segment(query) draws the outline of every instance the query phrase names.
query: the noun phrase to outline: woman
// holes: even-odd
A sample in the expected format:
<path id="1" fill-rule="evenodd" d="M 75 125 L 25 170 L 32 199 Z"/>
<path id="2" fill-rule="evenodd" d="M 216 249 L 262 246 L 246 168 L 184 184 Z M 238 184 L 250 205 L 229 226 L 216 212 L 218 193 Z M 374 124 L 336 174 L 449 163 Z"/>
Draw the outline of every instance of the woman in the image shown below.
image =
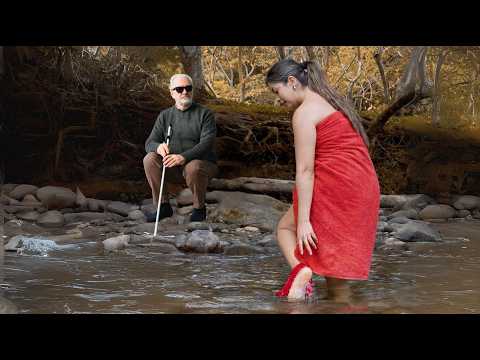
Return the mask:
<path id="1" fill-rule="evenodd" d="M 277 238 L 281 250 L 292 270 L 283 288 L 277 292 L 277 296 L 285 296 L 291 299 L 301 299 L 312 294 L 312 273 L 326 277 L 328 297 L 340 301 L 350 296 L 349 280 L 367 280 L 375 241 L 380 199 L 380 191 L 377 176 L 368 152 L 368 139 L 359 116 L 350 103 L 332 89 L 326 80 L 324 73 L 316 62 L 309 61 L 298 63 L 291 59 L 284 59 L 275 64 L 267 73 L 266 83 L 284 104 L 295 109 L 292 120 L 296 163 L 296 185 L 293 191 L 293 204 L 280 221 L 277 228 Z"/>

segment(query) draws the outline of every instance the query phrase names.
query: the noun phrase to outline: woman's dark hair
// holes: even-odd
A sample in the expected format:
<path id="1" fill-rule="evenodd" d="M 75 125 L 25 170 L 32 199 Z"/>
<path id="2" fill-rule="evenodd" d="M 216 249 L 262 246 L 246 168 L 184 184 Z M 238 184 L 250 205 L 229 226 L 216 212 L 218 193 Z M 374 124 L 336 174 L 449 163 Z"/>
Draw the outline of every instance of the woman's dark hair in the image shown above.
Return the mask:
<path id="1" fill-rule="evenodd" d="M 362 138 L 368 148 L 369 142 L 368 137 L 362 124 L 362 119 L 349 101 L 332 88 L 327 82 L 325 73 L 316 61 L 307 61 L 299 63 L 290 58 L 279 61 L 271 67 L 266 76 L 266 81 L 267 85 L 277 83 L 282 83 L 286 84 L 289 76 L 295 77 L 302 85 L 317 93 L 327 101 L 337 110 L 342 112 L 350 121 L 353 127 Z"/>

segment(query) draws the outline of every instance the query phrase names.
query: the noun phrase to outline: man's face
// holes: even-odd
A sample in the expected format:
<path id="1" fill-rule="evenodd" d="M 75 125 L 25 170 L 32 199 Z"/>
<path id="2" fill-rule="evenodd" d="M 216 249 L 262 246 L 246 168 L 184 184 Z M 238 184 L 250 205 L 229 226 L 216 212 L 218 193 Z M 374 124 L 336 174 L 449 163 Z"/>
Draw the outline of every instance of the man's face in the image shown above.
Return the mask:
<path id="1" fill-rule="evenodd" d="M 175 79 L 172 90 L 170 88 L 172 98 L 174 99 L 176 103 L 182 106 L 188 106 L 192 104 L 193 98 L 193 94 L 192 85 L 188 78 L 180 77 Z"/>

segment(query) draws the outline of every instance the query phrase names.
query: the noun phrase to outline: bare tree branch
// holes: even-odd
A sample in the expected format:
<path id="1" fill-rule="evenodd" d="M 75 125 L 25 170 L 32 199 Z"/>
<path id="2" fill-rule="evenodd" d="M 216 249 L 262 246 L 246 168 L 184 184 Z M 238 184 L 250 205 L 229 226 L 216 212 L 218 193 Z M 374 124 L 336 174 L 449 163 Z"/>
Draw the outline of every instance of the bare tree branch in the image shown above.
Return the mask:
<path id="1" fill-rule="evenodd" d="M 442 51 L 439 55 L 437 61 L 435 71 L 435 77 L 433 91 L 433 95 L 432 118 L 432 126 L 439 126 L 440 120 L 440 101 L 441 97 L 440 84 L 440 80 L 441 68 L 444 62 L 447 55 L 447 51 Z"/>
<path id="2" fill-rule="evenodd" d="M 384 92 L 384 99 L 385 103 L 389 103 L 390 101 L 389 86 L 388 81 L 385 75 L 384 65 L 383 64 L 382 59 L 382 55 L 384 50 L 383 46 L 379 46 L 375 51 L 373 56 L 378 67 L 380 74 L 383 86 Z"/>

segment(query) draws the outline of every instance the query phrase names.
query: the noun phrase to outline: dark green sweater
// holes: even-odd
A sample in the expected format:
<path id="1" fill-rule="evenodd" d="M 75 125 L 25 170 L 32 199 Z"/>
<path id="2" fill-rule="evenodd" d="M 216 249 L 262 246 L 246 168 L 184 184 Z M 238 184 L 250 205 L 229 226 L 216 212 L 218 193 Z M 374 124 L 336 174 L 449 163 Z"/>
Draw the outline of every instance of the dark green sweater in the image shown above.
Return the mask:
<path id="1" fill-rule="evenodd" d="M 166 138 L 168 131 L 168 125 L 172 125 L 169 149 L 171 154 L 181 154 L 188 162 L 194 159 L 207 160 L 216 163 L 217 158 L 214 150 L 216 133 L 216 122 L 212 111 L 194 102 L 187 110 L 182 111 L 173 106 L 160 112 L 156 120 L 151 133 L 145 143 L 146 152 L 155 152 L 160 144 L 166 142 Z"/>

